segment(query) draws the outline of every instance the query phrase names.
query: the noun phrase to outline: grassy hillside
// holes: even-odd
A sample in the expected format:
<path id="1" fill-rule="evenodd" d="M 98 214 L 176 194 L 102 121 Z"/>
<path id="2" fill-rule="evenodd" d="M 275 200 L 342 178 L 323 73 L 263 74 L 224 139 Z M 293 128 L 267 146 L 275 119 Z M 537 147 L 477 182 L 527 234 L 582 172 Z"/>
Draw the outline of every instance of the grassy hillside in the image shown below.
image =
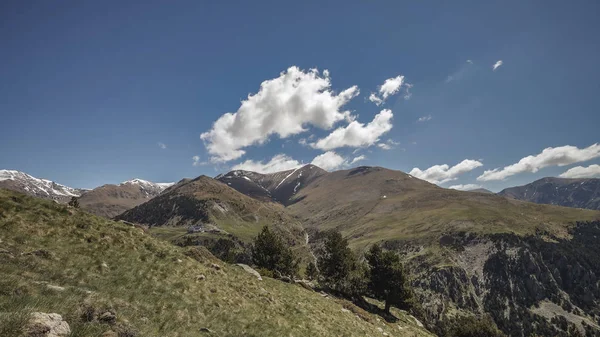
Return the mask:
<path id="1" fill-rule="evenodd" d="M 454 232 L 491 233 L 515 233 L 521 235 L 532 234 L 539 230 L 545 230 L 554 234 L 565 234 L 575 221 L 595 220 L 600 218 L 600 212 L 522 202 L 490 194 L 459 191 L 441 188 L 401 172 L 377 167 L 360 167 L 352 170 L 337 171 L 321 177 L 300 191 L 294 198 L 295 203 L 287 207 L 289 211 L 299 217 L 310 227 L 314 227 L 320 230 L 335 228 L 351 238 L 350 242 L 356 247 L 362 247 L 378 241 L 398 239 L 428 241 L 437 241 L 442 234 Z"/>
<path id="2" fill-rule="evenodd" d="M 25 323 L 29 312 L 36 311 L 61 314 L 71 326 L 72 336 L 98 336 L 111 329 L 121 336 L 373 336 L 386 332 L 391 336 L 420 336 L 429 334 L 416 326 L 412 318 L 400 312 L 398 323 L 388 323 L 345 302 L 321 295 L 301 287 L 266 278 L 262 281 L 236 267 L 224 264 L 202 250 L 180 248 L 146 234 L 141 229 L 101 218 L 51 202 L 0 189 L 0 310 L 0 336 L 17 336 Z M 116 314 L 116 324 L 100 323 L 96 318 L 106 310 Z"/>
<path id="3" fill-rule="evenodd" d="M 269 226 L 284 237 L 287 243 L 295 249 L 304 262 L 308 261 L 311 255 L 306 243 L 304 230 L 299 221 L 287 213 L 282 205 L 276 203 L 258 200 L 245 195 L 217 180 L 206 176 L 201 176 L 195 179 L 181 182 L 171 187 L 158 196 L 118 216 L 117 219 L 124 220 L 149 226 L 152 234 L 180 245 L 203 245 L 222 258 L 232 254 L 238 256 L 235 260 L 246 261 L 248 256 L 248 246 L 264 226 Z M 191 234 L 187 234 L 188 226 L 199 226 L 204 230 Z"/>

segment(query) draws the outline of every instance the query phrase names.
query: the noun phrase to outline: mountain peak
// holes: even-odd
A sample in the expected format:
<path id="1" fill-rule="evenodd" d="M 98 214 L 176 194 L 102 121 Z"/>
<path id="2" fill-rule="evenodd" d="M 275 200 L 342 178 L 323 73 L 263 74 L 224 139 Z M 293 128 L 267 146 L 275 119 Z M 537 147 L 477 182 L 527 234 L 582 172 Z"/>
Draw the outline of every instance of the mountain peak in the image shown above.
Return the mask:
<path id="1" fill-rule="evenodd" d="M 64 202 L 74 196 L 78 197 L 86 190 L 74 188 L 59 184 L 50 180 L 37 178 L 21 171 L 4 169 L 0 171 L 0 187 L 1 187 L 38 197 L 60 201 Z"/>
<path id="2" fill-rule="evenodd" d="M 137 178 L 130 180 L 121 183 L 118 185 L 124 185 L 129 184 L 138 185 L 142 187 L 145 187 L 158 188 L 162 190 L 175 184 L 174 182 L 168 183 L 156 183 L 141 179 Z"/>

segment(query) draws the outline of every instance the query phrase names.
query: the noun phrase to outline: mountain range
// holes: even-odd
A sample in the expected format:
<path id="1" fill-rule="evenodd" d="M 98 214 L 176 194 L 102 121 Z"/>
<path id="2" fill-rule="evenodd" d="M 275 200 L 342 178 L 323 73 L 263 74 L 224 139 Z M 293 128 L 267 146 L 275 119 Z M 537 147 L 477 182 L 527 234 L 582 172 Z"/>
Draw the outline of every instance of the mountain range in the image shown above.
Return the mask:
<path id="1" fill-rule="evenodd" d="M 572 207 L 600 210 L 600 179 L 596 178 L 575 179 L 547 177 L 522 186 L 513 187 L 505 189 L 497 194 L 511 198 L 544 204 L 548 204 Z"/>
<path id="2" fill-rule="evenodd" d="M 112 184 L 107 184 L 86 192 L 81 195 L 79 202 L 82 208 L 94 214 L 110 218 L 114 217 L 157 196 L 164 190 L 175 183 L 155 183 L 140 179 L 133 179 L 116 185 Z"/>
<path id="3" fill-rule="evenodd" d="M 117 220 L 147 226 L 151 235 L 181 246 L 204 246 L 221 259 L 236 263 L 249 261 L 250 243 L 264 225 L 268 225 L 283 236 L 305 265 L 316 258 L 314 254 L 323 243 L 323 232 L 336 230 L 349 240 L 351 248 L 361 255 L 374 243 L 399 254 L 410 273 L 413 287 L 429 321 L 436 322 L 457 314 L 489 314 L 501 330 L 512 336 L 546 335 L 567 336 L 569 328 L 600 333 L 600 252 L 595 238 L 600 236 L 600 211 L 534 203 L 517 199 L 521 194 L 502 195 L 445 189 L 400 171 L 364 166 L 330 173 L 313 165 L 307 165 L 296 169 L 268 174 L 237 170 L 213 178 L 205 176 L 184 180 L 168 186 L 138 181 L 88 191 L 80 197 L 82 209 L 93 204 L 85 202 L 86 195 L 102 195 L 95 200 L 114 204 L 115 192 L 120 200 L 130 200 L 123 191 L 135 187 L 135 206 L 116 216 Z M 580 196 L 578 189 L 593 190 L 592 184 L 580 180 L 563 185 L 565 190 L 572 189 L 571 195 Z M 530 197 L 532 192 L 526 188 L 523 197 Z M 546 189 L 538 188 L 536 195 Z M 580 197 L 570 199 L 581 201 Z"/>
<path id="4" fill-rule="evenodd" d="M 77 197 L 88 191 L 85 189 L 78 189 L 65 186 L 46 179 L 40 179 L 20 171 L 12 170 L 0 170 L 0 188 L 3 188 L 21 192 L 32 196 L 59 201 L 60 202 L 66 202 L 72 198 L 70 197 Z"/>

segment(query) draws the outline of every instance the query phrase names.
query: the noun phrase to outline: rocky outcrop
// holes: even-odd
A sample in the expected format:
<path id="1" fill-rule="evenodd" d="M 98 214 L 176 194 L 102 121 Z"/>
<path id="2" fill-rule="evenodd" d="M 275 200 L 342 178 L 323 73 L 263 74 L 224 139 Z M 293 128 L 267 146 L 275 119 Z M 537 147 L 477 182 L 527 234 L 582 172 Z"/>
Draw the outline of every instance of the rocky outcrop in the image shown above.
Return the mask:
<path id="1" fill-rule="evenodd" d="M 35 312 L 31 314 L 30 320 L 26 328 L 26 336 L 31 337 L 61 337 L 70 335 L 71 331 L 67 322 L 63 320 L 61 315 L 54 313 L 49 313 Z"/>
<path id="2" fill-rule="evenodd" d="M 245 264 L 238 263 L 237 265 L 239 266 L 245 271 L 250 274 L 255 276 L 258 280 L 262 280 L 262 278 L 259 272 L 258 272 L 249 266 Z"/>
<path id="3" fill-rule="evenodd" d="M 403 253 L 409 270 L 413 271 L 413 285 L 430 321 L 441 321 L 447 315 L 454 315 L 457 311 L 479 314 L 488 313 L 503 332 L 510 336 L 570 336 L 576 331 L 588 336 L 600 336 L 600 246 L 598 242 L 600 235 L 600 222 L 578 223 L 567 238 L 556 237 L 542 232 L 524 238 L 513 234 L 473 235 L 461 233 L 441 238 L 438 254 L 428 254 L 418 247 L 388 242 L 388 248 L 393 247 Z M 445 257 L 446 261 L 433 261 L 441 255 Z"/>

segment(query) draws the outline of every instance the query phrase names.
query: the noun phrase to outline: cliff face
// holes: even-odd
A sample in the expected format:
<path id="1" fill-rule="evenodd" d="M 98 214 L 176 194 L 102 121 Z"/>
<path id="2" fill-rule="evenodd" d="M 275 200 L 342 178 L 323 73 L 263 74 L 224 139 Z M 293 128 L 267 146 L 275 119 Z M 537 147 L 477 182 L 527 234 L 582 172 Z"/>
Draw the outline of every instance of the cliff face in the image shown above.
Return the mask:
<path id="1" fill-rule="evenodd" d="M 415 274 L 413 283 L 430 319 L 440 321 L 447 315 L 452 315 L 459 311 L 490 314 L 500 329 L 510 336 L 569 336 L 578 331 L 585 335 L 600 336 L 600 247 L 597 242 L 600 237 L 600 222 L 577 223 L 566 238 L 555 237 L 542 232 L 524 237 L 508 234 L 477 235 L 469 234 L 458 234 L 442 237 L 435 255 L 429 249 L 396 241 L 386 243 L 387 248 L 396 249 L 404 254 L 408 268 Z"/>

